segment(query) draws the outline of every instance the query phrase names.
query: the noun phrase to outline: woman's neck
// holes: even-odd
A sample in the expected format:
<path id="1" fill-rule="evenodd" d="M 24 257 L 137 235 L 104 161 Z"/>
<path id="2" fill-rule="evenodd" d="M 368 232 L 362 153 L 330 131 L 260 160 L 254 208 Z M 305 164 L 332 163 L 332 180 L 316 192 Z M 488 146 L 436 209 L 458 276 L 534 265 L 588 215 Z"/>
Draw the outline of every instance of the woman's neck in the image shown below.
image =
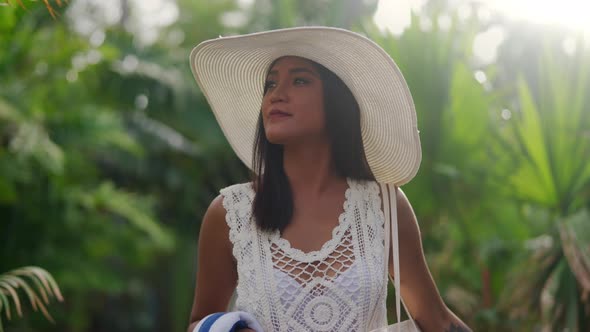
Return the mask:
<path id="1" fill-rule="evenodd" d="M 332 154 L 329 142 L 325 142 L 318 144 L 301 144 L 296 146 L 290 145 L 284 147 L 283 158 L 283 162 L 285 173 L 290 183 L 292 191 L 296 193 L 315 196 L 321 194 L 337 183 L 341 183 L 344 179 L 340 178 L 335 172 L 332 162 Z"/>

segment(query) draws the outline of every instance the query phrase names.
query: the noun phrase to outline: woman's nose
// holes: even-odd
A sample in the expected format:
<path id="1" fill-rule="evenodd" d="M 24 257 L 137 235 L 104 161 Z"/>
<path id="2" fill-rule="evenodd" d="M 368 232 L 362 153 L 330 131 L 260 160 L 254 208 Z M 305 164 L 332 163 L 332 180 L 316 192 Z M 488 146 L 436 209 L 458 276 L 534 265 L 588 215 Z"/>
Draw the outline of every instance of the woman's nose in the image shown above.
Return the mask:
<path id="1" fill-rule="evenodd" d="M 273 88 L 271 92 L 270 101 L 271 103 L 280 102 L 284 102 L 288 101 L 288 94 L 284 84 L 277 84 L 274 89 Z"/>

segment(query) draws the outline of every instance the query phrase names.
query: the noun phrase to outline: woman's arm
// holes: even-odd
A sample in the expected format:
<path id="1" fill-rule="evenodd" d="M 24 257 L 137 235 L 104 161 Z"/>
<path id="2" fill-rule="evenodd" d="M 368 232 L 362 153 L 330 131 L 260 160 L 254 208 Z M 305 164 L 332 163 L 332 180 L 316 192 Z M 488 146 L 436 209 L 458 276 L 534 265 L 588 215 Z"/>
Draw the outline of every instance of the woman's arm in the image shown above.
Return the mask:
<path id="1" fill-rule="evenodd" d="M 211 203 L 203 219 L 199 235 L 196 283 L 194 298 L 187 332 L 192 332 L 199 320 L 212 313 L 226 311 L 237 282 L 237 274 L 235 261 L 232 254 L 232 245 L 229 239 L 229 227 L 225 220 L 226 212 L 222 204 L 223 198 L 220 194 Z"/>
<path id="2" fill-rule="evenodd" d="M 443 301 L 437 289 L 426 262 L 423 251 L 419 227 L 411 205 L 404 193 L 396 187 L 400 257 L 401 287 L 401 294 L 412 316 L 416 321 L 423 332 L 439 331 L 452 332 L 465 332 L 472 331 L 460 319 L 449 310 Z M 389 267 L 391 276 L 393 274 L 393 259 L 391 253 Z"/>

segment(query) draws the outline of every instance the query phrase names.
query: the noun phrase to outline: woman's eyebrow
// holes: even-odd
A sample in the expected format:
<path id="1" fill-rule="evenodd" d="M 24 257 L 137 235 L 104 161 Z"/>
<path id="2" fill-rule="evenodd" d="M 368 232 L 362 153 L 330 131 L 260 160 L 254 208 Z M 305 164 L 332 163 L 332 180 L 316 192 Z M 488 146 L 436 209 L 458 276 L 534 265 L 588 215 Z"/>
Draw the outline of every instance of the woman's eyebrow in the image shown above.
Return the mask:
<path id="1" fill-rule="evenodd" d="M 308 68 L 302 67 L 294 67 L 296 68 L 292 68 L 287 71 L 291 74 L 295 73 L 299 73 L 303 72 L 308 73 L 314 76 L 319 77 L 319 75 L 317 72 L 313 71 Z M 278 74 L 278 71 L 276 70 L 271 70 L 268 75 L 269 76 Z"/>

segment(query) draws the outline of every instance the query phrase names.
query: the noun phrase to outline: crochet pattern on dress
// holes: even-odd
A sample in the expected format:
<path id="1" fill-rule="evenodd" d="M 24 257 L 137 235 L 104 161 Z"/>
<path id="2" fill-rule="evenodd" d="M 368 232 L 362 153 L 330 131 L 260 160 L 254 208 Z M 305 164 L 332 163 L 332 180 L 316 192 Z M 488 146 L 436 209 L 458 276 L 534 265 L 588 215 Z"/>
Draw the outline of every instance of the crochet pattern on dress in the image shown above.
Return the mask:
<path id="1" fill-rule="evenodd" d="M 367 331 L 384 325 L 386 321 L 385 301 L 387 293 L 387 278 L 385 264 L 384 239 L 384 221 L 378 184 L 372 181 L 363 181 L 347 179 L 348 185 L 345 195 L 344 211 L 339 217 L 337 226 L 333 229 L 332 236 L 319 250 L 307 253 L 295 248 L 277 232 L 262 232 L 257 228 L 251 212 L 255 193 L 250 183 L 237 184 L 221 190 L 234 256 L 237 262 L 238 280 L 236 301 L 234 310 L 246 311 L 254 315 L 262 325 L 265 331 L 286 331 L 290 332 L 311 331 Z"/>

